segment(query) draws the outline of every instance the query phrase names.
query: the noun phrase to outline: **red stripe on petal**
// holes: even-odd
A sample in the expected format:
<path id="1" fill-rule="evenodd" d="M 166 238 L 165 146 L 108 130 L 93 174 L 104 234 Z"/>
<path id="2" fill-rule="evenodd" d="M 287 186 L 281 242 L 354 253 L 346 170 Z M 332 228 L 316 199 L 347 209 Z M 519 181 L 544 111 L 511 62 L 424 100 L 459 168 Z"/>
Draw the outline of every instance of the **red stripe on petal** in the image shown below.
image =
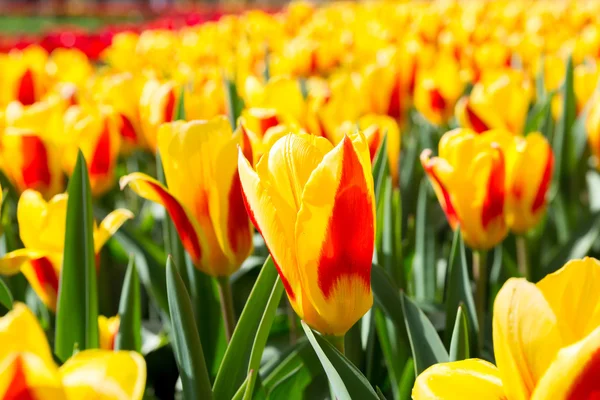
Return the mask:
<path id="1" fill-rule="evenodd" d="M 459 218 L 454 207 L 452 203 L 450 194 L 441 181 L 437 175 L 433 163 L 428 160 L 429 155 L 425 153 L 429 151 L 425 149 L 421 157 L 422 159 L 422 164 L 425 171 L 428 175 L 435 183 L 441 192 L 442 196 L 441 206 L 447 218 L 449 223 L 453 229 L 456 227 L 459 222 Z"/>
<path id="2" fill-rule="evenodd" d="M 540 209 L 545 203 L 546 198 L 546 194 L 549 188 L 551 181 L 553 172 L 554 164 L 554 155 L 551 147 L 548 145 L 548 153 L 547 160 L 543 175 L 531 209 L 533 213 Z"/>
<path id="3" fill-rule="evenodd" d="M 505 191 L 504 192 L 505 170 L 504 156 L 498 145 L 494 143 L 493 146 L 497 153 L 497 157 L 493 157 L 487 190 L 482 209 L 482 225 L 484 229 L 496 218 L 502 217 L 504 209 Z"/>
<path id="4" fill-rule="evenodd" d="M 35 87 L 34 78 L 33 74 L 29 68 L 23 74 L 19 83 L 17 95 L 17 100 L 21 102 L 24 105 L 30 105 L 34 104 L 36 100 L 35 91 Z"/>
<path id="5" fill-rule="evenodd" d="M 445 100 L 438 89 L 433 89 L 429 90 L 430 101 L 430 105 L 433 110 L 437 112 L 442 112 L 445 110 L 446 106 L 446 102 Z"/>
<path id="6" fill-rule="evenodd" d="M 372 135 L 368 138 L 369 142 L 369 150 L 371 161 L 373 162 L 375 158 L 380 147 L 382 138 L 381 137 L 381 130 L 377 127 L 375 127 L 375 129 Z"/>
<path id="7" fill-rule="evenodd" d="M 239 125 L 241 130 L 242 136 L 242 142 L 241 144 L 242 152 L 245 158 L 249 161 L 252 166 L 253 164 L 253 151 L 251 142 L 247 131 L 243 123 Z"/>
<path id="8" fill-rule="evenodd" d="M 109 128 L 107 119 L 105 120 L 103 129 L 97 142 L 90 163 L 90 175 L 105 175 L 109 173 L 111 162 L 111 141 Z"/>
<path id="9" fill-rule="evenodd" d="M 35 397 L 31 391 L 27 382 L 27 379 L 24 370 L 22 357 L 19 353 L 14 360 L 15 371 L 13 376 L 4 395 L 3 400 L 35 400 Z"/>
<path id="10" fill-rule="evenodd" d="M 22 172 L 24 184 L 28 188 L 34 188 L 41 184 L 47 186 L 51 185 L 51 174 L 48 163 L 48 155 L 46 146 L 39 136 L 32 135 L 30 136 L 22 136 L 22 149 L 23 163 Z"/>
<path id="11" fill-rule="evenodd" d="M 340 183 L 335 197 L 335 201 L 325 237 L 325 241 L 322 246 L 318 267 L 318 284 L 326 300 L 330 297 L 335 287 L 343 277 L 350 277 L 361 280 L 366 286 L 370 286 L 370 276 L 374 242 L 374 228 L 372 196 L 369 195 L 363 169 L 357 154 L 350 139 L 346 136 L 343 140 L 344 147 Z"/>
<path id="12" fill-rule="evenodd" d="M 283 274 L 278 262 L 269 247 L 269 243 L 265 243 L 268 250 L 272 257 L 275 266 L 277 270 L 283 285 L 290 300 L 295 302 L 295 294 L 289 282 L 284 274 Z M 241 190 L 242 197 L 245 208 L 248 216 L 250 220 L 258 232 L 262 235 L 262 232 L 260 227 L 256 220 L 255 215 L 247 200 L 247 198 L 243 190 Z"/>
<path id="13" fill-rule="evenodd" d="M 592 355 L 589 361 L 585 366 L 581 374 L 577 377 L 567 398 L 567 400 L 600 400 L 600 349 L 597 349 Z"/>
<path id="14" fill-rule="evenodd" d="M 258 119 L 260 130 L 259 134 L 264 136 L 264 135 L 269 128 L 277 126 L 280 122 L 274 110 L 272 113 L 266 114 L 263 116 L 257 117 Z"/>
<path id="15" fill-rule="evenodd" d="M 145 182 L 151 186 L 154 191 L 160 198 L 162 203 L 172 219 L 184 247 L 187 250 L 195 264 L 199 262 L 202 253 L 200 248 L 199 239 L 195 230 L 185 211 L 181 205 L 171 194 L 166 191 L 159 185 L 150 181 Z"/>
<path id="16" fill-rule="evenodd" d="M 55 297 L 58 292 L 59 286 L 59 279 L 52 263 L 47 257 L 40 257 L 42 258 L 32 259 L 30 262 L 33 270 L 35 274 L 37 280 L 44 291 L 48 291 L 49 288 L 53 291 L 51 297 Z"/>
<path id="17" fill-rule="evenodd" d="M 137 141 L 137 134 L 133 125 L 131 121 L 128 117 L 123 114 L 120 114 L 120 118 L 122 123 L 120 133 L 122 138 L 129 142 L 136 143 Z"/>
<path id="18" fill-rule="evenodd" d="M 401 99 L 401 91 L 400 82 L 397 78 L 396 81 L 392 89 L 390 97 L 390 101 L 388 107 L 387 114 L 391 117 L 395 119 L 400 119 L 402 110 L 401 105 L 402 104 Z"/>
<path id="19" fill-rule="evenodd" d="M 229 200 L 229 209 L 227 227 L 227 232 L 229 241 L 232 251 L 236 254 L 242 251 L 247 251 L 251 237 L 250 227 L 248 222 L 248 218 L 242 195 L 241 184 L 237 169 L 233 179 L 228 198 Z"/>
<path id="20" fill-rule="evenodd" d="M 482 133 L 488 130 L 489 130 L 488 126 L 482 121 L 472 109 L 467 101 L 467 105 L 465 107 L 466 114 L 472 129 L 477 133 Z"/>
<path id="21" fill-rule="evenodd" d="M 175 94 L 173 90 L 170 90 L 167 96 L 167 100 L 165 105 L 163 119 L 164 122 L 169 122 L 173 121 L 174 117 L 175 107 L 175 100 L 176 102 Z"/>

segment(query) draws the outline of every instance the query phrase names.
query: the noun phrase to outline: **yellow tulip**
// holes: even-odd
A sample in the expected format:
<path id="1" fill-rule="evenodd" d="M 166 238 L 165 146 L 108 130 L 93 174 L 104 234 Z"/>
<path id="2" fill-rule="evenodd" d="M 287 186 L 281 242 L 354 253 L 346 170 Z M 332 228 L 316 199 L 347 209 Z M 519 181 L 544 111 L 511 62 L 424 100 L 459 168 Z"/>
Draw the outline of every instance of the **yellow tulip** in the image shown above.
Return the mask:
<path id="1" fill-rule="evenodd" d="M 456 129 L 443 135 L 439 144 L 439 157 L 430 158 L 431 150 L 424 150 L 421 156 L 421 162 L 432 184 L 438 199 L 453 230 L 459 226 L 465 242 L 472 248 L 478 250 L 488 250 L 503 240 L 508 231 L 504 216 L 505 206 L 505 157 L 499 144 L 489 139 L 487 132 L 479 135 L 469 129 Z"/>
<path id="2" fill-rule="evenodd" d="M 157 135 L 159 126 L 164 123 L 173 121 L 175 116 L 178 95 L 175 82 L 171 81 L 163 83 L 154 79 L 147 81 L 143 88 L 140 99 L 139 109 L 141 125 L 145 143 L 149 150 L 155 151 L 157 147 Z"/>
<path id="3" fill-rule="evenodd" d="M 50 310 L 55 310 L 57 298 L 64 246 L 66 213 L 68 197 L 65 193 L 54 196 L 50 201 L 46 202 L 40 193 L 32 190 L 26 190 L 19 199 L 17 210 L 20 237 L 25 247 L 6 254 L 0 261 L 0 273 L 10 275 L 21 271 L 28 280 L 31 286 L 38 296 Z M 129 219 L 133 217 L 130 211 L 123 209 L 117 209 L 109 214 L 98 226 L 94 225 L 94 246 L 97 254 L 111 236 Z"/>
<path id="4" fill-rule="evenodd" d="M 456 116 L 462 127 L 471 129 L 478 133 L 493 129 L 505 129 L 516 135 L 522 133 L 528 112 L 532 94 L 531 86 L 515 73 L 504 73 L 490 80 L 483 80 L 475 84 L 469 96 L 461 98 L 456 106 Z"/>
<path id="5" fill-rule="evenodd" d="M 119 315 L 108 318 L 102 315 L 98 317 L 98 325 L 99 333 L 100 349 L 107 350 L 113 350 L 115 346 L 115 340 L 119 330 L 120 324 L 120 319 Z"/>
<path id="6" fill-rule="evenodd" d="M 518 400 L 525 399 L 539 400 L 554 399 L 593 399 L 600 389 L 597 377 L 600 370 L 600 283 L 600 262 L 590 258 L 571 261 L 558 271 L 547 276 L 535 285 L 521 278 L 512 278 L 507 281 L 496 297 L 493 316 L 493 332 L 494 350 L 497 367 L 484 361 L 474 359 L 434 365 L 417 377 L 412 395 L 414 400 L 480 398 Z"/>
<path id="7" fill-rule="evenodd" d="M 246 207 L 254 224 L 263 236 L 272 256 L 290 301 L 297 314 L 312 327 L 324 334 L 341 336 L 373 305 L 370 284 L 371 261 L 374 243 L 375 217 L 375 205 L 368 143 L 362 133 L 356 133 L 351 137 L 345 137 L 335 148 L 324 138 L 306 134 L 289 134 L 278 140 L 253 169 L 248 160 L 240 153 L 238 163 Z"/>
<path id="8" fill-rule="evenodd" d="M 219 277 L 229 276 L 237 270 L 252 251 L 252 229 L 244 207 L 236 165 L 237 149 L 242 139 L 240 133 L 233 135 L 228 121 L 223 116 L 209 121 L 173 122 L 161 126 L 158 135 L 158 147 L 162 160 L 168 189 L 152 178 L 141 173 L 133 173 L 121 178 L 121 187 L 129 186 L 140 196 L 163 205 L 172 218 L 184 246 L 198 269 L 212 276 Z"/>
<path id="9" fill-rule="evenodd" d="M 523 234 L 536 225 L 544 214 L 546 209 L 546 195 L 549 189 L 552 177 L 554 164 L 554 156 L 551 146 L 543 135 L 538 132 L 530 133 L 526 137 L 514 136 L 509 131 L 497 130 L 488 132 L 487 136 L 490 141 L 499 144 L 504 154 L 506 170 L 505 193 L 506 198 L 505 211 L 507 225 L 515 234 Z"/>
<path id="10" fill-rule="evenodd" d="M 27 399 L 50 400 L 82 400 L 91 398 L 104 400 L 121 399 L 141 400 L 144 394 L 146 378 L 146 365 L 143 357 L 139 353 L 123 351 L 116 352 L 101 350 L 86 350 L 78 353 L 72 357 L 60 368 L 55 364 L 45 334 L 32 312 L 24 304 L 16 303 L 12 311 L 0 318 L 0 398 L 8 400 Z"/>
<path id="11" fill-rule="evenodd" d="M 64 181 L 60 162 L 61 152 L 55 138 L 61 124 L 60 119 L 65 105 L 57 99 L 35 103 L 31 106 L 23 106 L 17 102 L 12 102 L 6 109 L 4 117 L 6 126 L 0 149 L 2 160 L 2 168 L 19 193 L 29 189 L 39 190 L 47 198 L 62 191 L 64 187 Z"/>
<path id="12" fill-rule="evenodd" d="M 5 105 L 12 101 L 18 101 L 24 105 L 31 105 L 42 98 L 47 89 L 46 74 L 45 69 L 48 56 L 47 52 L 41 47 L 36 45 L 32 45 L 22 50 L 13 49 L 5 56 L 0 61 L 0 80 L 1 84 L 0 95 L 0 103 Z"/>
<path id="13" fill-rule="evenodd" d="M 93 67 L 85 54 L 77 49 L 72 49 L 58 48 L 51 53 L 46 66 L 46 71 L 49 78 L 54 82 L 67 82 L 72 83 L 77 87 L 83 87 L 87 81 L 91 76 L 93 72 Z"/>
<path id="14" fill-rule="evenodd" d="M 73 171 L 76 165 L 78 150 L 81 150 L 86 160 L 88 169 L 92 194 L 97 197 L 109 190 L 115 183 L 115 170 L 121 142 L 121 137 L 118 131 L 119 123 L 117 116 L 111 108 L 94 105 L 87 105 L 83 106 L 71 106 L 65 113 L 63 117 L 63 132 L 66 142 L 63 157 L 64 170 L 70 175 Z"/>

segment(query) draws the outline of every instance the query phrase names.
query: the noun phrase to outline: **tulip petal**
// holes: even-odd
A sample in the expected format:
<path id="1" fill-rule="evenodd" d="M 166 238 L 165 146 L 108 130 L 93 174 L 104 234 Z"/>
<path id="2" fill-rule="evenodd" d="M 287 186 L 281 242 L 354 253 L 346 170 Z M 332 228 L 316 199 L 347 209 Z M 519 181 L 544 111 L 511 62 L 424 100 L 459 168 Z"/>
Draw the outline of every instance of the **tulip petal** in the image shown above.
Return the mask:
<path id="1" fill-rule="evenodd" d="M 582 260 L 572 260 L 559 270 L 548 275 L 536 285 L 542 293 L 556 316 L 558 325 L 563 341 L 563 346 L 569 345 L 583 338 L 600 325 L 600 262 L 592 258 L 586 258 Z"/>
<path id="2" fill-rule="evenodd" d="M 556 323 L 556 317 L 540 290 L 533 284 L 523 279 L 510 278 L 504 285 L 498 294 L 494 303 L 493 324 L 493 330 L 494 352 L 497 365 L 501 373 L 503 383 L 508 399 L 528 399 L 537 383 L 551 363 L 561 345 L 560 335 Z"/>
<path id="3" fill-rule="evenodd" d="M 66 399 L 58 369 L 52 360 L 45 360 L 32 352 L 16 352 L 1 360 L 0 358 L 0 397 L 4 400 L 26 400 L 30 399 L 41 400 L 59 400 Z"/>
<path id="4" fill-rule="evenodd" d="M 31 311 L 23 303 L 15 303 L 12 311 L 10 311 L 4 316 L 0 318 L 0 343 L 3 343 L 0 347 L 0 363 L 11 353 L 29 352 L 34 354 L 47 364 L 53 363 L 52 354 L 45 335 L 38 321 Z"/>
<path id="5" fill-rule="evenodd" d="M 542 378 L 533 393 L 532 400 L 559 399 L 572 400 L 597 399 L 600 395 L 600 372 L 600 327 L 598 327 L 582 340 L 560 350 L 555 359 Z"/>
<path id="6" fill-rule="evenodd" d="M 447 188 L 447 182 L 453 171 L 452 167 L 444 159 L 436 157 L 430 159 L 431 151 L 427 149 L 422 152 L 420 157 L 421 163 L 431 182 L 437 197 L 449 223 L 452 228 L 455 229 L 459 222 L 459 217 L 453 205 L 451 196 Z"/>
<path id="7" fill-rule="evenodd" d="M 412 392 L 412 399 L 417 400 L 430 400 L 437 399 L 452 400 L 475 399 L 492 399 L 504 400 L 505 396 L 499 371 L 492 363 L 477 359 L 469 359 L 455 362 L 436 364 L 430 367 L 417 377 Z"/>
<path id="8" fill-rule="evenodd" d="M 136 172 L 125 176 L 120 179 L 120 185 L 122 189 L 129 185 L 134 192 L 146 199 L 163 205 L 171 217 L 173 221 L 184 246 L 190 255 L 196 265 L 202 257 L 202 250 L 200 246 L 200 233 L 196 223 L 191 214 L 164 186 L 154 179 L 144 174 Z"/>
<path id="9" fill-rule="evenodd" d="M 59 279 L 62 260 L 62 253 L 55 253 L 51 255 L 32 258 L 24 263 L 21 268 L 21 271 L 28 281 L 32 288 L 45 305 L 51 310 L 55 312 L 59 286 Z"/>
<path id="10" fill-rule="evenodd" d="M 68 198 L 66 194 L 55 195 L 49 202 L 45 201 L 40 193 L 33 190 L 28 190 L 23 193 L 19 199 L 17 210 L 17 217 L 19 224 L 20 235 L 25 247 L 39 251 L 58 252 L 62 253 L 64 245 L 65 227 L 67 199 Z"/>
<path id="11" fill-rule="evenodd" d="M 345 137 L 336 148 L 327 154 L 319 165 L 313 172 L 302 193 L 302 204 L 296 224 L 296 250 L 299 268 L 304 287 L 315 308 L 321 316 L 325 316 L 329 326 L 324 331 L 320 328 L 322 333 L 339 335 L 344 333 L 372 306 L 372 294 L 370 288 L 370 273 L 374 242 L 374 195 L 368 184 L 368 178 L 363 167 L 358 153 L 350 137 Z M 364 148 L 368 157 L 368 148 Z"/>
<path id="12" fill-rule="evenodd" d="M 64 388 L 69 398 L 78 399 L 118 399 L 137 400 L 142 399 L 144 393 L 146 380 L 146 365 L 142 356 L 136 352 L 122 351 L 87 350 L 78 353 L 69 359 L 60 369 Z"/>
<path id="13" fill-rule="evenodd" d="M 28 249 L 23 248 L 11 252 L 5 255 L 0 261 L 0 275 L 12 275 L 16 274 L 20 271 L 23 264 L 24 264 L 32 258 L 39 257 L 39 253 Z"/>
<path id="14" fill-rule="evenodd" d="M 119 315 L 108 318 L 102 315 L 98 316 L 98 327 L 99 333 L 100 349 L 107 350 L 113 350 L 115 343 L 115 339 L 120 327 L 120 319 Z"/>
<path id="15" fill-rule="evenodd" d="M 126 209 L 117 209 L 108 214 L 103 220 L 98 228 L 94 232 L 94 246 L 96 254 L 98 254 L 103 246 L 114 233 L 128 220 L 133 218 L 134 216 L 132 212 Z"/>

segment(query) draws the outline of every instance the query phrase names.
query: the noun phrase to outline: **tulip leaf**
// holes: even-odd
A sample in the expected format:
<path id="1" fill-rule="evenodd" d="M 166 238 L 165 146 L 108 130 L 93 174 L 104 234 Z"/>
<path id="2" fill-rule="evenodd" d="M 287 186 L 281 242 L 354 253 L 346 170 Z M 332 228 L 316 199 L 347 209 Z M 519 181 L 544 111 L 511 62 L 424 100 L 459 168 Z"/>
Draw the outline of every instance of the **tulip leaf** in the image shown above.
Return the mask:
<path id="1" fill-rule="evenodd" d="M 167 290 L 171 320 L 171 329 L 172 341 L 183 388 L 184 398 L 189 399 L 212 399 L 213 396 L 200 338 L 194 317 L 192 305 L 188 292 L 170 256 L 167 260 L 166 273 Z"/>
<path id="2" fill-rule="evenodd" d="M 182 120 L 186 120 L 185 105 L 185 85 L 182 85 L 181 89 L 181 93 L 178 99 L 178 101 L 176 111 L 173 120 L 175 121 Z"/>
<path id="3" fill-rule="evenodd" d="M 442 362 L 447 362 L 449 359 L 448 354 L 434 327 L 427 317 L 418 307 L 413 301 L 409 299 L 406 295 L 402 294 L 401 299 L 404 316 L 412 353 L 415 364 L 415 374 L 417 376 L 430 366 Z"/>
<path id="4" fill-rule="evenodd" d="M 313 379 L 310 370 L 302 365 L 299 365 L 275 384 L 269 392 L 269 399 L 276 399 L 299 400 L 305 398 L 303 392 L 306 387 Z"/>
<path id="5" fill-rule="evenodd" d="M 408 355 L 406 351 L 407 347 L 402 344 L 399 338 L 396 325 L 392 321 L 378 306 L 373 308 L 376 329 L 381 349 L 387 368 L 389 374 L 390 382 L 392 382 L 392 390 L 394 393 L 394 398 L 399 398 L 399 386 L 393 383 L 400 382 L 403 369 Z"/>
<path id="6" fill-rule="evenodd" d="M 398 386 L 398 399 L 411 399 L 412 390 L 414 386 L 415 378 L 416 380 L 414 360 L 410 357 L 405 364 Z"/>
<path id="7" fill-rule="evenodd" d="M 363 374 L 345 357 L 330 343 L 322 336 L 318 334 L 314 334 L 311 328 L 302 320 L 302 325 L 307 337 L 319 359 L 323 367 L 334 392 L 338 399 L 378 399 L 376 392 Z"/>
<path id="8" fill-rule="evenodd" d="M 477 349 L 477 341 L 479 329 L 477 315 L 470 282 L 464 244 L 460 230 L 458 227 L 455 231 L 448 266 L 448 276 L 446 284 L 446 294 L 445 298 L 446 310 L 446 316 L 445 335 L 446 343 L 450 344 L 453 325 L 458 308 L 462 303 L 463 311 L 467 315 L 469 336 L 471 342 L 472 350 Z"/>
<path id="9" fill-rule="evenodd" d="M 456 314 L 456 318 L 450 344 L 449 355 L 449 361 L 456 361 L 468 359 L 470 356 L 470 339 L 466 314 L 463 311 L 462 306 L 459 306 Z"/>
<path id="10" fill-rule="evenodd" d="M 98 306 L 93 228 L 93 218 L 91 190 L 88 172 L 85 159 L 81 151 L 79 151 L 76 164 L 68 185 L 68 200 L 67 204 L 63 262 L 60 279 L 58 295 L 56 321 L 55 344 L 55 353 L 63 362 L 72 355 L 74 347 L 80 350 L 99 348 L 98 317 Z"/>
<path id="11" fill-rule="evenodd" d="M 389 173 L 389 166 L 387 156 L 387 133 L 383 138 L 375 157 L 372 168 L 374 184 L 374 190 L 377 204 L 381 195 L 381 191 L 385 178 Z"/>
<path id="12" fill-rule="evenodd" d="M 253 343 L 265 310 L 278 277 L 277 271 L 270 256 L 266 261 L 252 290 L 236 326 L 215 380 L 213 391 L 216 399 L 230 399 L 235 393 L 246 377 Z"/>
<path id="13" fill-rule="evenodd" d="M 431 206 L 429 198 L 429 183 L 427 179 L 423 178 L 420 185 L 417 203 L 416 220 L 415 255 L 413 261 L 413 271 L 415 286 L 415 296 L 418 301 L 433 301 L 435 296 L 436 269 L 435 248 L 435 233 L 433 229 L 433 224 L 430 220 L 431 211 Z"/>
<path id="14" fill-rule="evenodd" d="M 278 277 L 271 293 L 263 314 L 253 343 L 248 366 L 248 373 L 250 377 L 248 384 L 248 390 L 253 391 L 257 372 L 259 369 L 262 356 L 275 315 L 283 293 L 283 285 L 279 277 Z"/>
<path id="15" fill-rule="evenodd" d="M 139 277 L 135 265 L 135 257 L 132 253 L 130 257 L 129 263 L 123 283 L 119 308 L 119 315 L 120 319 L 119 330 L 115 339 L 115 350 L 131 350 L 141 352 L 141 346 L 142 342 L 141 333 L 141 306 Z"/>
<path id="16" fill-rule="evenodd" d="M 0 278 L 0 304 L 7 308 L 9 310 L 11 310 L 13 306 L 13 297 L 11 292 L 4 281 Z"/>
<path id="17" fill-rule="evenodd" d="M 546 135 L 549 132 L 545 132 L 545 127 L 548 123 L 548 120 L 552 118 L 552 112 L 551 106 L 552 104 L 553 94 L 551 94 L 546 97 L 540 99 L 532 108 L 528 114 L 523 132 L 525 134 L 532 132 L 538 131 Z"/>
<path id="18" fill-rule="evenodd" d="M 230 122 L 232 129 L 235 129 L 237 125 L 237 121 L 241 113 L 244 108 L 244 101 L 240 96 L 236 85 L 235 80 L 230 79 L 226 78 L 224 82 L 227 102 L 227 108 Z"/>
<path id="19" fill-rule="evenodd" d="M 563 106 L 561 115 L 556 128 L 552 145 L 555 157 L 555 179 L 558 179 L 570 172 L 564 167 L 569 167 L 567 165 L 569 154 L 574 151 L 569 136 L 576 117 L 576 105 L 574 88 L 573 65 L 572 57 L 570 56 L 567 62 L 565 78 L 561 90 Z"/>

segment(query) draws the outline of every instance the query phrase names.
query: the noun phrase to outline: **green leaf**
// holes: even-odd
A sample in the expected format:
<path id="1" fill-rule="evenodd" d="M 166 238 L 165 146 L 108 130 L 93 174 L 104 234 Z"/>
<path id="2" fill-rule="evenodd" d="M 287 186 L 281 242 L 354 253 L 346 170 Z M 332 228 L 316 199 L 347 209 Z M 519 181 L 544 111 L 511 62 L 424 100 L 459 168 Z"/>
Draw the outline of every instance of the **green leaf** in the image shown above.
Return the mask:
<path id="1" fill-rule="evenodd" d="M 11 310 L 13 306 L 13 297 L 11 292 L 4 281 L 0 278 L 0 304 L 7 308 L 9 310 Z"/>
<path id="2" fill-rule="evenodd" d="M 246 377 L 249 363 L 251 350 L 265 309 L 271 296 L 272 289 L 276 282 L 278 274 L 270 256 L 263 266 L 239 319 L 220 367 L 214 384 L 213 391 L 216 399 L 230 399 L 235 393 Z"/>
<path id="3" fill-rule="evenodd" d="M 172 342 L 182 383 L 184 396 L 187 399 L 213 399 L 208 371 L 204 359 L 203 351 L 193 313 L 192 304 L 186 288 L 179 274 L 170 257 L 167 260 L 166 272 L 167 290 L 170 311 Z"/>
<path id="4" fill-rule="evenodd" d="M 569 155 L 573 150 L 573 144 L 568 136 L 570 132 L 576 117 L 576 109 L 573 74 L 573 61 L 571 55 L 567 62 L 565 78 L 561 89 L 563 102 L 562 113 L 558 123 L 552 145 L 555 157 L 555 180 L 560 179 L 563 175 L 567 176 L 568 172 L 568 159 Z"/>
<path id="5" fill-rule="evenodd" d="M 178 101 L 176 111 L 174 117 L 174 121 L 182 120 L 186 120 L 185 107 L 185 85 L 182 85 L 181 89 L 181 93 L 178 99 Z"/>
<path id="6" fill-rule="evenodd" d="M 411 349 L 415 365 L 415 373 L 417 376 L 426 369 L 432 365 L 442 362 L 447 362 L 449 359 L 448 354 L 435 329 L 425 314 L 404 294 L 401 297 L 402 306 Z"/>
<path id="7" fill-rule="evenodd" d="M 381 189 L 385 178 L 389 173 L 389 169 L 387 157 L 387 133 L 383 139 L 374 159 L 372 170 L 373 174 L 374 184 L 374 189 L 376 201 L 378 204 L 381 194 Z"/>
<path id="8" fill-rule="evenodd" d="M 241 113 L 244 108 L 244 101 L 240 96 L 237 89 L 235 81 L 230 79 L 226 78 L 224 83 L 226 90 L 227 106 L 230 122 L 232 129 L 236 129 L 237 121 Z"/>
<path id="9" fill-rule="evenodd" d="M 93 236 L 93 218 L 91 192 L 87 167 L 83 154 L 79 151 L 76 165 L 68 185 L 68 201 L 67 206 L 63 263 L 61 272 L 57 305 L 55 341 L 55 353 L 63 362 L 71 356 L 75 348 L 81 350 L 98 348 L 99 344 L 98 319 L 98 304 L 96 280 L 95 254 Z"/>
<path id="10" fill-rule="evenodd" d="M 329 381 L 335 394 L 338 399 L 349 399 L 354 398 L 363 400 L 370 399 L 379 399 L 371 385 L 361 372 L 330 343 L 320 335 L 315 335 L 306 323 L 302 321 L 302 326 L 325 371 Z"/>
<path id="11" fill-rule="evenodd" d="M 375 325 L 381 349 L 388 372 L 395 400 L 399 398 L 399 388 L 396 383 L 400 381 L 404 367 L 406 363 L 408 354 L 405 346 L 400 344 L 399 336 L 397 332 L 398 328 L 387 315 L 383 313 L 379 307 L 374 307 L 373 310 L 375 314 Z"/>
<path id="12" fill-rule="evenodd" d="M 261 376 L 264 376 L 263 384 L 268 391 L 272 391 L 285 379 L 291 374 L 300 369 L 309 373 L 309 382 L 323 373 L 321 365 L 312 348 L 305 338 L 301 338 L 291 350 L 291 351 L 273 364 L 266 365 L 261 368 Z"/>
<path id="13" fill-rule="evenodd" d="M 466 315 L 463 311 L 462 307 L 460 305 L 456 314 L 456 319 L 451 340 L 449 354 L 449 361 L 456 361 L 468 359 L 470 356 L 470 345 L 469 343 L 470 339 Z"/>
<path id="14" fill-rule="evenodd" d="M 269 398 L 272 399 L 300 400 L 304 398 L 303 393 L 305 389 L 312 380 L 313 378 L 309 369 L 301 365 L 299 365 L 275 384 L 269 394 Z"/>
<path id="15" fill-rule="evenodd" d="M 406 400 L 411 399 L 412 391 L 416 377 L 415 373 L 415 369 L 414 360 L 410 357 L 405 364 L 405 366 L 399 382 L 399 399 Z"/>
<path id="16" fill-rule="evenodd" d="M 460 229 L 455 230 L 448 266 L 448 280 L 446 284 L 446 294 L 445 298 L 446 310 L 446 323 L 445 327 L 446 339 L 446 343 L 450 344 L 453 325 L 458 308 L 462 304 L 464 308 L 463 311 L 467 316 L 468 324 L 469 337 L 472 342 L 470 348 L 474 351 L 478 348 L 477 341 L 479 329 L 475 305 L 470 282 L 464 244 Z"/>
<path id="17" fill-rule="evenodd" d="M 283 293 L 283 284 L 278 276 L 266 306 L 256 333 L 250 356 L 248 367 L 248 373 L 250 377 L 248 384 L 248 390 L 253 393 L 254 389 L 254 385 L 259 368 L 262 356 L 277 309 Z"/>
<path id="18" fill-rule="evenodd" d="M 140 287 L 139 279 L 135 265 L 135 257 L 131 255 L 125 278 L 124 278 L 119 307 L 119 315 L 120 319 L 119 330 L 115 339 L 115 350 L 131 350 L 141 352 L 141 346 L 142 342 L 141 335 L 141 310 Z"/>
<path id="19" fill-rule="evenodd" d="M 415 256 L 413 262 L 413 271 L 415 286 L 414 288 L 415 298 L 420 301 L 434 301 L 436 288 L 435 283 L 436 282 L 435 235 L 433 224 L 430 220 L 431 209 L 430 205 L 428 192 L 430 184 L 425 177 L 421 182 L 419 189 L 416 217 L 416 229 Z"/>
<path id="20" fill-rule="evenodd" d="M 552 118 L 552 111 L 551 107 L 552 103 L 553 95 L 548 96 L 539 100 L 532 108 L 528 114 L 523 133 L 524 134 L 537 131 L 544 133 L 544 128 L 547 124 L 547 120 Z"/>

